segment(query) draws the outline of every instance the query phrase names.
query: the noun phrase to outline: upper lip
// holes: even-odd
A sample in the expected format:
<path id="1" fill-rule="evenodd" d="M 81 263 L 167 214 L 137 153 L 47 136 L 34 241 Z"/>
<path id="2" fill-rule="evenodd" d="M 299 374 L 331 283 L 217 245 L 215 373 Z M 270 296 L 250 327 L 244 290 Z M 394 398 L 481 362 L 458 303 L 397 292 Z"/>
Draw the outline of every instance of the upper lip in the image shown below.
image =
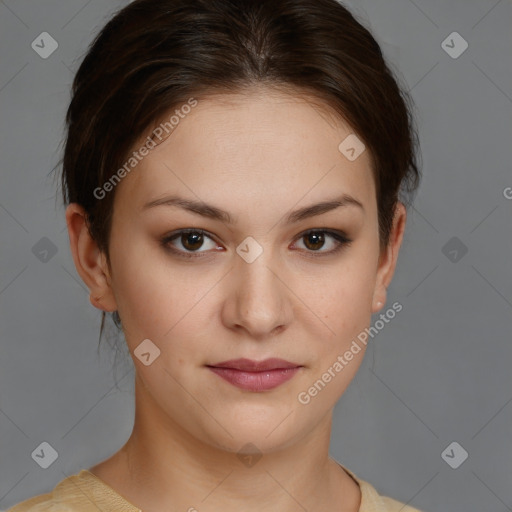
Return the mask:
<path id="1" fill-rule="evenodd" d="M 251 360 L 249 359 L 242 358 L 240 359 L 235 359 L 213 364 L 207 366 L 223 368 L 230 368 L 243 371 L 264 371 L 280 369 L 287 369 L 301 366 L 302 365 L 277 358 L 271 358 L 260 361 Z"/>

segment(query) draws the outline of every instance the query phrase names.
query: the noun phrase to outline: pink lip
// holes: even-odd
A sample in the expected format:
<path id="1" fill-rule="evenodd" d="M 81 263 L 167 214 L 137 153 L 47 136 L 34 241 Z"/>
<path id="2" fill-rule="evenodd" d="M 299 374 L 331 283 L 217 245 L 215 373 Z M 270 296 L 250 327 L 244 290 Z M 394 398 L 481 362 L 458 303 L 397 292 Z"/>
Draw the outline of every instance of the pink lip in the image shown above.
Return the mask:
<path id="1" fill-rule="evenodd" d="M 212 365 L 206 365 L 210 370 L 232 384 L 240 388 L 252 391 L 265 391 L 276 387 L 291 379 L 298 371 L 302 365 L 275 358 L 271 358 L 263 361 L 255 361 L 247 359 L 239 359 L 226 361 Z"/>

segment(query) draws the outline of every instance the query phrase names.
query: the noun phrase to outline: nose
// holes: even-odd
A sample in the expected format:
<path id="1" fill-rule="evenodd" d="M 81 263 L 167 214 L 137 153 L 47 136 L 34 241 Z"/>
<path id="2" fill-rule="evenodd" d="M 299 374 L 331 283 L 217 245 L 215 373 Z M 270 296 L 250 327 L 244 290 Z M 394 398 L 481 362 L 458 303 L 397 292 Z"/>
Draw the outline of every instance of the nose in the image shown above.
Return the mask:
<path id="1" fill-rule="evenodd" d="M 293 315 L 292 293 L 286 285 L 286 278 L 275 263 L 268 259 L 265 250 L 254 262 L 248 263 L 241 258 L 236 261 L 234 267 L 230 273 L 229 292 L 223 308 L 223 321 L 229 329 L 245 330 L 252 338 L 262 340 L 274 335 L 284 330 L 291 322 Z"/>

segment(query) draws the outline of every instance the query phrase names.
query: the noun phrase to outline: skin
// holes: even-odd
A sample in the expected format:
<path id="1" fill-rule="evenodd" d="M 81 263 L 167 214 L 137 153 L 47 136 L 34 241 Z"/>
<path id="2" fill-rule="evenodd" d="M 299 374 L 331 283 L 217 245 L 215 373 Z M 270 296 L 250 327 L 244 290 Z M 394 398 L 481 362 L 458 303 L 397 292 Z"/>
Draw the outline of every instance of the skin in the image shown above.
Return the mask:
<path id="1" fill-rule="evenodd" d="M 92 305 L 105 311 L 118 310 L 135 367 L 135 420 L 132 434 L 121 450 L 89 470 L 144 512 L 197 509 L 201 512 L 326 510 L 358 511 L 361 496 L 358 484 L 328 456 L 333 409 L 359 368 L 365 351 L 361 351 L 305 406 L 296 397 L 313 385 L 371 322 L 371 314 L 383 309 L 404 233 L 406 208 L 398 202 L 389 246 L 379 251 L 377 206 L 368 150 L 351 162 L 340 153 L 337 145 L 354 131 L 342 120 L 301 97 L 258 87 L 244 93 L 203 98 L 179 124 L 170 137 L 151 152 L 116 186 L 110 246 L 111 268 L 86 229 L 83 208 L 71 203 L 66 212 L 71 251 L 78 272 L 90 291 Z M 261 360 L 275 356 L 304 366 L 291 380 L 267 392 L 254 392 L 238 389 L 209 370 L 205 365 L 240 357 Z M 146 202 L 173 194 L 210 203 L 232 214 L 234 225 L 200 216 L 175 206 L 159 206 L 142 211 Z M 291 210 L 337 197 L 345 192 L 361 202 L 365 210 L 347 205 L 287 226 L 281 222 Z M 181 253 L 200 251 L 207 257 L 184 259 L 164 249 L 159 240 L 182 228 L 202 228 L 212 235 L 200 244 L 184 246 L 182 237 L 168 243 Z M 337 243 L 326 233 L 324 246 L 299 235 L 312 228 L 341 230 L 353 241 L 336 254 L 326 255 Z M 235 250 L 247 236 L 253 237 L 264 251 L 253 263 L 247 263 Z M 147 367 L 132 352 L 147 338 L 162 351 Z M 236 454 L 249 442 L 264 456 L 250 468 L 243 464 Z"/>

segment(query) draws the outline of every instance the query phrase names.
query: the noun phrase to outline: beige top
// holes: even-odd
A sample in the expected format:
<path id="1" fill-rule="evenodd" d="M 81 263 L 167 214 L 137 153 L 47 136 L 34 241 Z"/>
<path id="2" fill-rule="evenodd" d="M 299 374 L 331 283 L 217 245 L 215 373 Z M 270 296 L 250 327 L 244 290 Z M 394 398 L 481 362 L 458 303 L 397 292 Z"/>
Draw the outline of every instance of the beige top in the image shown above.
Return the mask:
<path id="1" fill-rule="evenodd" d="M 86 469 L 82 469 L 78 474 L 71 475 L 57 484 L 51 492 L 38 495 L 23 501 L 11 508 L 7 512 L 138 512 L 143 512 L 124 498 L 102 480 Z M 379 495 L 372 485 L 358 478 L 351 471 L 340 465 L 358 484 L 361 491 L 361 500 L 359 512 L 420 512 L 420 511 L 388 497 Z"/>

